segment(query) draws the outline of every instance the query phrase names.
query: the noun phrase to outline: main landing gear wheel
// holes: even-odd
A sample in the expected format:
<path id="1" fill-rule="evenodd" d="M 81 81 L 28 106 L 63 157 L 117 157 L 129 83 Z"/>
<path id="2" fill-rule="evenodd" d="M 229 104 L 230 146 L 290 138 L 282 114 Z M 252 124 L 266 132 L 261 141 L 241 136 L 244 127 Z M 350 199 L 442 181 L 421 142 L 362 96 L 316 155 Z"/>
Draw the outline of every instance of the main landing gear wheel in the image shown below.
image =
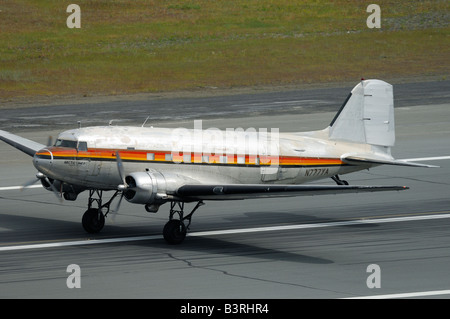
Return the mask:
<path id="1" fill-rule="evenodd" d="M 167 243 L 174 245 L 177 244 L 181 244 L 184 240 L 192 220 L 192 216 L 197 209 L 204 204 L 201 200 L 196 205 L 188 215 L 184 216 L 184 202 L 175 202 L 173 201 L 169 203 L 171 204 L 170 211 L 169 220 L 166 224 L 163 230 L 163 236 Z M 179 217 L 179 219 L 174 219 L 173 217 L 176 213 Z M 184 221 L 187 221 L 187 225 L 185 225 Z"/>
<path id="2" fill-rule="evenodd" d="M 96 233 L 100 232 L 103 228 L 105 224 L 105 217 L 101 211 L 100 209 L 94 208 L 89 208 L 84 214 L 82 218 L 82 225 L 86 232 L 91 233 Z"/>
<path id="3" fill-rule="evenodd" d="M 110 200 L 103 204 L 102 198 L 103 196 L 103 191 L 101 190 L 91 189 L 93 190 L 89 190 L 88 207 L 82 218 L 82 225 L 85 231 L 92 234 L 100 232 L 103 228 L 105 224 L 105 219 L 110 211 L 110 207 L 111 203 L 117 196 L 121 192 L 116 191 L 110 199 Z"/>
<path id="4" fill-rule="evenodd" d="M 183 222 L 179 220 L 169 220 L 171 221 L 167 222 L 163 230 L 163 236 L 166 241 L 170 244 L 179 244 L 183 242 L 185 238 L 187 233 L 187 229 Z"/>

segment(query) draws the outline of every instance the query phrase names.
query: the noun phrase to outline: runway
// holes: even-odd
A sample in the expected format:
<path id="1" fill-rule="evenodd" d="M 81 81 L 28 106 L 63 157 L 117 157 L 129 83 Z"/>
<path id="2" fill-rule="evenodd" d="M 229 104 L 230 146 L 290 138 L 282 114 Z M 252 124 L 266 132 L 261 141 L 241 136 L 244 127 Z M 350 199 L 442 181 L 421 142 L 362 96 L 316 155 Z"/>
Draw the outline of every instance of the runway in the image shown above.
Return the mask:
<path id="1" fill-rule="evenodd" d="M 82 193 L 76 202 L 59 202 L 52 193 L 38 187 L 22 190 L 13 187 L 22 185 L 33 178 L 36 172 L 29 157 L 4 143 L 0 143 L 0 298 L 128 298 L 251 299 L 349 298 L 362 297 L 395 298 L 450 298 L 450 180 L 450 122 L 449 81 L 436 83 L 414 84 L 395 86 L 397 142 L 392 154 L 399 159 L 421 158 L 423 162 L 441 166 L 433 169 L 385 166 L 343 176 L 351 184 L 374 185 L 404 185 L 410 187 L 408 191 L 223 202 L 208 202 L 194 215 L 189 235 L 181 246 L 167 246 L 161 235 L 163 227 L 168 218 L 168 207 L 162 206 L 158 214 L 149 214 L 140 206 L 123 202 L 119 214 L 108 217 L 103 232 L 95 236 L 87 235 L 81 227 L 81 217 L 87 206 L 87 195 Z M 282 131 L 303 131 L 326 128 L 351 88 L 334 88 L 303 91 L 238 96 L 150 101 L 156 106 L 151 125 L 162 124 L 173 127 L 193 125 L 193 119 L 203 119 L 203 127 L 233 128 L 237 127 L 278 128 Z M 70 111 L 64 106 L 40 107 L 35 109 L 3 110 L 0 128 L 43 143 L 63 129 L 76 126 L 77 118 L 92 124 L 110 120 L 111 113 L 118 120 L 117 125 L 141 124 L 149 112 L 144 106 L 150 102 L 134 102 L 96 105 L 103 115 L 88 116 L 94 106 L 72 105 Z M 67 288 L 68 265 L 79 265 L 81 288 Z M 373 273 L 367 268 L 377 264 L 379 288 L 369 288 Z M 64 114 L 76 114 L 70 117 L 74 121 L 60 121 Z M 123 112 L 127 107 L 143 111 L 137 115 L 131 111 Z M 172 113 L 177 114 L 178 119 L 170 119 Z M 418 87 L 424 87 L 424 93 L 418 92 Z M 34 126 L 26 126 L 26 121 L 31 121 Z M 332 184 L 331 179 L 320 183 Z"/>

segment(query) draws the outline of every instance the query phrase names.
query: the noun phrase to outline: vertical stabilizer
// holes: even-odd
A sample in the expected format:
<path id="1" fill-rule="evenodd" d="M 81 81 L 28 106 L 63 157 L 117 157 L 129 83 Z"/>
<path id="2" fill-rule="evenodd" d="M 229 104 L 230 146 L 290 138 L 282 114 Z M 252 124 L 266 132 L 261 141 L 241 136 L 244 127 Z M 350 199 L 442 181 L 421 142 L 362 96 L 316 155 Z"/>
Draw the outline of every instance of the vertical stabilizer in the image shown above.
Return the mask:
<path id="1" fill-rule="evenodd" d="M 333 140 L 339 140 L 383 146 L 393 146 L 395 142 L 395 127 L 394 116 L 393 93 L 392 85 L 380 80 L 363 80 L 357 85 L 353 89 L 331 123 L 329 133 L 329 138 Z"/>

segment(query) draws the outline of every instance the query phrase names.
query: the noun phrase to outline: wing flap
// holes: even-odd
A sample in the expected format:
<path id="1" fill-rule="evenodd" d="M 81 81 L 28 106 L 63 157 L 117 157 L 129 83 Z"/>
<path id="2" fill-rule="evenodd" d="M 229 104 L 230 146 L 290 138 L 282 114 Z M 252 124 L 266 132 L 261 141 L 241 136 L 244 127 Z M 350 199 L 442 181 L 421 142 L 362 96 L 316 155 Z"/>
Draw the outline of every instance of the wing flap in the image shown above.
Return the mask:
<path id="1" fill-rule="evenodd" d="M 305 196 L 335 194 L 386 191 L 399 191 L 409 189 L 405 186 L 364 186 L 342 185 L 301 185 L 245 184 L 232 184 L 222 185 L 219 184 L 215 185 L 184 185 L 177 189 L 177 194 L 180 198 L 192 200 L 231 200 L 242 199 L 265 198 L 282 197 Z"/>
<path id="2" fill-rule="evenodd" d="M 45 145 L 41 144 L 25 138 L 15 135 L 5 131 L 0 130 L 0 140 L 4 141 L 5 143 L 9 144 L 14 147 L 30 156 L 34 156 L 37 151 L 43 148 L 45 148 Z"/>

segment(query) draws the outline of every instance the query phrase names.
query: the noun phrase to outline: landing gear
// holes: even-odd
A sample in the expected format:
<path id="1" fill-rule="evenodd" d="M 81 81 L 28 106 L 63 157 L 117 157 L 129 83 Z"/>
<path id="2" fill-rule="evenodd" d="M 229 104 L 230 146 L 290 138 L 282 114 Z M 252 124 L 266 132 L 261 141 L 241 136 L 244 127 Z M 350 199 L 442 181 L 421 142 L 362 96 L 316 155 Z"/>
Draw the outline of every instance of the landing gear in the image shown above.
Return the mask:
<path id="1" fill-rule="evenodd" d="M 104 226 L 105 222 L 105 217 L 102 212 L 101 209 L 95 208 L 90 208 L 83 214 L 82 221 L 82 225 L 86 232 L 91 233 L 97 233 L 101 231 Z"/>
<path id="2" fill-rule="evenodd" d="M 203 201 L 199 201 L 188 215 L 184 216 L 184 202 L 172 201 L 170 203 L 170 211 L 169 220 L 164 227 L 163 232 L 163 237 L 168 243 L 173 245 L 182 243 L 185 238 L 191 222 L 193 214 L 200 206 L 204 205 Z M 101 231 L 105 224 L 105 219 L 110 211 L 111 202 L 123 191 L 120 190 L 116 191 L 110 199 L 110 200 L 105 203 L 102 202 L 103 192 L 102 190 L 89 190 L 88 208 L 82 218 L 82 225 L 86 232 L 93 234 Z M 146 205 L 147 211 L 156 213 L 157 209 L 150 205 Z M 120 205 L 120 199 L 117 207 Z M 177 216 L 179 218 L 173 218 Z"/>
<path id="3" fill-rule="evenodd" d="M 204 205 L 203 201 L 199 201 L 193 209 L 188 215 L 184 216 L 184 202 L 170 202 L 170 211 L 169 220 L 166 224 L 163 230 L 163 236 L 166 241 L 170 244 L 179 244 L 183 242 L 185 238 L 190 225 L 193 213 L 201 206 Z M 175 214 L 178 214 L 179 219 L 175 219 L 173 218 Z M 187 225 L 185 225 L 184 221 L 187 221 Z"/>
<path id="4" fill-rule="evenodd" d="M 343 180 L 340 179 L 338 175 L 335 175 L 330 178 L 333 179 L 333 181 L 335 181 L 337 185 L 349 185 L 349 183 L 347 181 Z"/>
<path id="5" fill-rule="evenodd" d="M 113 200 L 119 193 L 119 191 L 116 191 L 109 201 L 102 205 L 102 199 L 103 191 L 99 190 L 89 190 L 88 209 L 83 215 L 82 220 L 82 225 L 86 232 L 91 233 L 96 233 L 100 232 L 103 228 L 105 223 L 105 218 L 110 211 L 110 205 Z M 96 208 L 92 206 L 97 206 Z M 103 212 L 105 209 L 105 213 Z"/>
<path id="6" fill-rule="evenodd" d="M 183 222 L 184 221 L 176 220 L 169 220 L 164 227 L 163 232 L 164 239 L 170 244 L 179 244 L 184 241 L 185 238 L 187 233 L 187 229 Z"/>

